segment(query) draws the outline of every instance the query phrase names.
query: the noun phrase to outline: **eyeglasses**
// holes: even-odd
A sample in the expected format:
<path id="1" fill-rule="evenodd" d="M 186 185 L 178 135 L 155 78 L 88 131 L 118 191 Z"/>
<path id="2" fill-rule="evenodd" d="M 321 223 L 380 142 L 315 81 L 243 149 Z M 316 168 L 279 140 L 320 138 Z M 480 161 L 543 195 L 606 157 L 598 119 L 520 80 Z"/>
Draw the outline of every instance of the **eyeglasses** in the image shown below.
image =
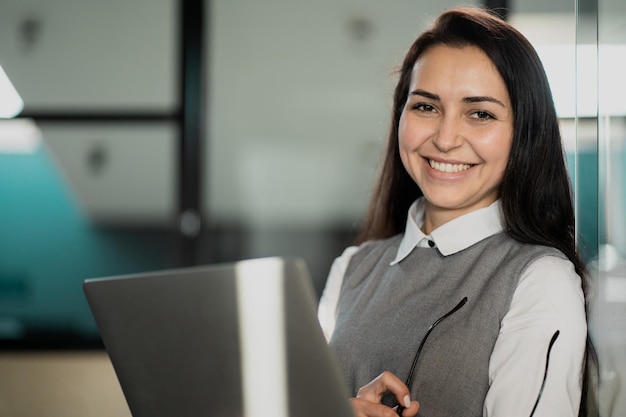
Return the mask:
<path id="1" fill-rule="evenodd" d="M 434 328 L 441 322 L 453 314 L 457 311 L 464 306 L 468 299 L 465 296 L 453 309 L 435 321 L 434 323 L 430 325 L 427 331 L 418 348 L 413 360 L 409 374 L 404 384 L 408 387 L 410 393 L 411 390 L 413 379 L 414 374 L 419 356 L 428 337 Z M 402 405 L 398 405 L 397 411 L 397 415 L 402 416 L 402 411 L 406 408 L 402 406 Z"/>
<path id="2" fill-rule="evenodd" d="M 413 360 L 409 374 L 404 384 L 408 387 L 410 393 L 412 386 L 414 374 L 419 356 L 428 337 L 435 327 L 444 320 L 456 312 L 467 303 L 467 297 L 464 297 L 454 308 L 434 322 L 428 329 L 418 348 Z M 541 386 L 536 401 L 529 417 L 533 417 L 543 393 L 547 378 L 549 364 L 550 354 L 553 346 L 561 331 L 556 330 L 549 343 L 546 358 L 546 364 Z M 397 413 L 400 417 L 405 407 L 401 405 L 398 405 L 397 409 Z"/>
<path id="3" fill-rule="evenodd" d="M 551 339 L 549 343 L 546 357 L 546 361 L 544 374 L 542 382 L 538 396 L 534 406 L 529 417 L 533 416 L 543 393 L 547 377 L 549 363 L 550 355 L 553 346 L 561 331 L 556 330 Z"/>

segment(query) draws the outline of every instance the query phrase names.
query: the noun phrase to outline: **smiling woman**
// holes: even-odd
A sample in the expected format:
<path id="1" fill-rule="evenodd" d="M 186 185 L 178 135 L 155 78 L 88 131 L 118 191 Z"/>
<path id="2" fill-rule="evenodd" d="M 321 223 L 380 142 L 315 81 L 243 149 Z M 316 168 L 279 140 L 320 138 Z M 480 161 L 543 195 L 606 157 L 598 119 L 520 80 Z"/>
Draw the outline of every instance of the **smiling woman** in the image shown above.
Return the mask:
<path id="1" fill-rule="evenodd" d="M 400 69 L 384 163 L 357 246 L 350 246 L 333 264 L 319 307 L 319 318 L 329 343 L 336 351 L 353 394 L 352 405 L 357 416 L 389 415 L 393 406 L 399 415 L 439 417 L 465 415 L 521 417 L 584 415 L 586 411 L 583 378 L 586 361 L 585 267 L 578 254 L 574 237 L 573 207 L 556 113 L 544 69 L 532 46 L 519 32 L 498 17 L 480 9 L 468 8 L 446 11 L 411 46 Z"/>
<path id="2" fill-rule="evenodd" d="M 425 214 L 423 231 L 428 234 L 434 229 L 463 214 L 488 206 L 498 199 L 498 189 L 503 177 L 510 150 L 513 128 L 513 116 L 509 96 L 503 80 L 485 53 L 478 48 L 470 46 L 460 47 L 439 45 L 430 49 L 419 58 L 414 67 L 409 94 L 399 122 L 399 137 L 400 155 L 404 166 L 425 196 L 427 209 Z"/>

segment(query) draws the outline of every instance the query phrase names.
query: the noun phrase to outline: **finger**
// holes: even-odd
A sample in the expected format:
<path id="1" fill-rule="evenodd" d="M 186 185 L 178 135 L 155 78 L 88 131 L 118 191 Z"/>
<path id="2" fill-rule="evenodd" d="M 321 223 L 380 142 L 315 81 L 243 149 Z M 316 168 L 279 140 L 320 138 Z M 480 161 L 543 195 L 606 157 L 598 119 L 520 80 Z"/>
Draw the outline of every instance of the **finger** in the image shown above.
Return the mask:
<path id="1" fill-rule="evenodd" d="M 372 402 L 362 398 L 350 398 L 351 404 L 355 417 L 397 417 L 395 410 L 380 403 Z"/>
<path id="2" fill-rule="evenodd" d="M 412 401 L 409 407 L 404 408 L 401 413 L 401 416 L 406 417 L 412 417 L 416 416 L 419 410 L 419 403 L 416 401 Z"/>
<path id="3" fill-rule="evenodd" d="M 388 371 L 382 373 L 369 383 L 361 388 L 357 394 L 357 398 L 363 398 L 376 403 L 379 403 L 384 394 L 388 392 L 392 393 L 395 397 L 398 403 L 408 408 L 410 407 L 411 403 L 409 391 L 406 385 L 395 375 Z"/>

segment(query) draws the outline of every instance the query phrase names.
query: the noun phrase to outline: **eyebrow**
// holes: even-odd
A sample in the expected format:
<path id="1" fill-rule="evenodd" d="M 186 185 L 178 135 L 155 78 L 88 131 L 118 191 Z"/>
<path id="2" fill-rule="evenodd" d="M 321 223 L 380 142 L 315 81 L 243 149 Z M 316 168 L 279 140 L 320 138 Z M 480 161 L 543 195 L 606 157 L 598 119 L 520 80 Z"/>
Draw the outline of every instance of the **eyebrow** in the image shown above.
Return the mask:
<path id="1" fill-rule="evenodd" d="M 471 96 L 469 97 L 465 97 L 461 100 L 465 103 L 491 102 L 498 104 L 501 106 L 506 108 L 503 102 L 493 97 L 489 96 Z M 416 95 L 424 97 L 430 99 L 440 101 L 440 97 L 436 94 L 431 93 L 427 91 L 419 89 L 415 89 L 408 94 L 412 95 Z"/>

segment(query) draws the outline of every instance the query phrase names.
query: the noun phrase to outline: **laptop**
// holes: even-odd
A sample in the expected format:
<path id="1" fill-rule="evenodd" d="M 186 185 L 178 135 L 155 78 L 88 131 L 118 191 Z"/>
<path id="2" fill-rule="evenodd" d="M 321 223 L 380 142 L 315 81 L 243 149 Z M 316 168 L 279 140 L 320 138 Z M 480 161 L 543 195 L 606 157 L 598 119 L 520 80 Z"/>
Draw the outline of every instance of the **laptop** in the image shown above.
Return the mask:
<path id="1" fill-rule="evenodd" d="M 347 390 L 335 356 L 327 345 L 317 320 L 314 292 L 305 263 L 301 259 L 261 258 L 238 262 L 85 280 L 83 289 L 133 417 L 241 416 L 304 417 L 334 416 L 352 417 Z"/>

